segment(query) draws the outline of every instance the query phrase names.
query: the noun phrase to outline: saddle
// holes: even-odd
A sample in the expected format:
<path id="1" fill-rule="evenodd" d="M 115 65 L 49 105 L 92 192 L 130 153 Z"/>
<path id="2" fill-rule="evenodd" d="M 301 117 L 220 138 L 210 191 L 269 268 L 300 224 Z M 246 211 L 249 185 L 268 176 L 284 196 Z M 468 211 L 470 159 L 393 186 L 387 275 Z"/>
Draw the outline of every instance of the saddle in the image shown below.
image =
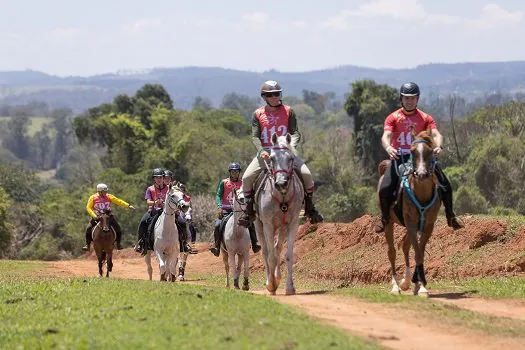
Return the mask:
<path id="1" fill-rule="evenodd" d="M 232 215 L 233 215 L 233 211 L 222 216 L 221 221 L 219 227 L 219 231 L 221 239 L 221 241 L 223 240 L 225 227 L 227 222 Z"/>
<path id="2" fill-rule="evenodd" d="M 254 202 L 254 210 L 255 208 L 257 203 L 261 192 L 267 177 L 269 176 L 268 171 L 268 169 L 263 169 L 258 176 L 254 182 L 253 188 L 254 190 L 253 200 Z M 306 194 L 306 188 L 299 170 L 294 168 L 294 174 L 302 185 L 304 193 Z"/>

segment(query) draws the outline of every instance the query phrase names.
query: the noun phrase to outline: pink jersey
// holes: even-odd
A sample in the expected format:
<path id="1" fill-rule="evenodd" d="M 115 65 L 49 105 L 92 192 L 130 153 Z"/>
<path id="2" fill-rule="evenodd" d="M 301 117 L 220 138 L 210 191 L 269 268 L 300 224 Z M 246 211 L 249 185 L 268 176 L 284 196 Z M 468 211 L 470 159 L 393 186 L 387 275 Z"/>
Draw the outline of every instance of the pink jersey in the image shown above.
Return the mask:
<path id="1" fill-rule="evenodd" d="M 403 153 L 409 153 L 411 148 L 412 140 L 411 130 L 413 126 L 416 134 L 428 129 L 437 129 L 437 126 L 432 116 L 417 109 L 415 113 L 411 114 L 405 114 L 403 108 L 400 108 L 389 115 L 386 119 L 384 125 L 384 131 L 392 131 L 392 137 L 391 146 L 395 148 L 396 150 L 401 149 Z"/>
<path id="2" fill-rule="evenodd" d="M 164 200 L 169 189 L 169 187 L 165 186 L 161 189 L 158 188 L 153 185 L 147 188 L 145 196 L 145 199 L 154 201 L 158 199 L 160 199 Z M 163 208 L 160 206 L 156 205 L 155 208 L 157 210 Z M 150 210 L 153 208 L 149 205 L 148 210 Z"/>
<path id="3" fill-rule="evenodd" d="M 281 105 L 277 110 L 273 112 L 269 112 L 265 106 L 258 108 L 255 112 L 256 117 L 259 122 L 261 132 L 260 137 L 263 148 L 268 148 L 272 146 L 271 137 L 273 133 L 277 133 L 278 136 L 285 136 L 288 132 L 288 122 L 290 111 L 290 107 L 286 105 Z"/>
<path id="4" fill-rule="evenodd" d="M 224 188 L 222 195 L 222 209 L 226 209 L 229 210 L 233 209 L 234 194 L 233 191 L 241 188 L 242 186 L 242 180 L 237 180 L 239 181 L 233 182 L 228 178 L 223 180 Z"/>

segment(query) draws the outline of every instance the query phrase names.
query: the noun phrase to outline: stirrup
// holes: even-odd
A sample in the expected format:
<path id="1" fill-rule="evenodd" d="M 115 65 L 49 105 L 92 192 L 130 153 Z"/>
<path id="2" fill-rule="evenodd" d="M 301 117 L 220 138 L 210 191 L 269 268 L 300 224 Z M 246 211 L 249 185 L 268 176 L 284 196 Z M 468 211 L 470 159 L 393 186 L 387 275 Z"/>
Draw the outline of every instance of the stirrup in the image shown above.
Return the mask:
<path id="1" fill-rule="evenodd" d="M 376 222 L 374 229 L 375 232 L 378 233 L 384 232 L 386 226 L 388 222 L 388 220 L 386 220 L 383 218 L 379 218 L 378 222 Z"/>
<path id="2" fill-rule="evenodd" d="M 214 246 L 210 248 L 209 247 L 210 253 L 211 251 L 213 255 L 217 257 L 221 256 L 220 255 L 220 249 L 218 249 Z"/>
<path id="3" fill-rule="evenodd" d="M 306 214 L 306 216 L 310 218 L 310 222 L 313 224 L 319 223 L 324 221 L 324 217 L 316 210 L 313 210 Z"/>

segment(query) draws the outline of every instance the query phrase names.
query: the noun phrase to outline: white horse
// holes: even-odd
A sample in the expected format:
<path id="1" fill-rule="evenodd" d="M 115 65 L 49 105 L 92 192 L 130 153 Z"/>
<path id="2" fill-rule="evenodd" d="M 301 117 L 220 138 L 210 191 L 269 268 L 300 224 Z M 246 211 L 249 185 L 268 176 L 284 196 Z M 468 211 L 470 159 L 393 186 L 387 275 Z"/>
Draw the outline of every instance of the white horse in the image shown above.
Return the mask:
<path id="1" fill-rule="evenodd" d="M 287 267 L 286 295 L 296 294 L 293 279 L 293 246 L 299 223 L 299 216 L 304 197 L 304 188 L 294 169 L 295 150 L 291 143 L 291 135 L 278 136 L 274 133 L 271 138 L 273 145 L 270 150 L 270 163 L 268 167 L 269 173 L 264 177 L 261 189 L 256 192 L 255 201 L 257 205 L 256 212 L 255 226 L 258 239 L 261 244 L 264 260 L 266 276 L 266 286 L 269 292 L 274 296 L 281 279 L 280 258 L 284 239 L 287 239 L 286 263 Z"/>
<path id="2" fill-rule="evenodd" d="M 165 281 L 170 280 L 175 281 L 179 250 L 179 233 L 176 226 L 175 219 L 175 215 L 179 210 L 186 211 L 188 207 L 188 203 L 184 201 L 183 194 L 176 186 L 171 186 L 165 198 L 163 211 L 159 217 L 154 228 L 154 252 L 158 260 L 160 273 L 160 280 Z M 148 272 L 150 280 L 152 279 L 152 269 L 150 252 L 148 251 L 145 257 L 146 264 L 148 265 Z"/>
<path id="3" fill-rule="evenodd" d="M 242 289 L 249 290 L 249 261 L 250 239 L 248 229 L 238 224 L 239 217 L 245 206 L 244 195 L 240 190 L 233 190 L 234 195 L 233 212 L 226 223 L 224 231 L 224 239 L 221 245 L 222 254 L 226 275 L 226 287 L 230 288 L 229 277 L 229 272 L 231 267 L 235 288 L 239 290 L 239 282 L 241 267 L 244 263 L 244 279 Z"/>

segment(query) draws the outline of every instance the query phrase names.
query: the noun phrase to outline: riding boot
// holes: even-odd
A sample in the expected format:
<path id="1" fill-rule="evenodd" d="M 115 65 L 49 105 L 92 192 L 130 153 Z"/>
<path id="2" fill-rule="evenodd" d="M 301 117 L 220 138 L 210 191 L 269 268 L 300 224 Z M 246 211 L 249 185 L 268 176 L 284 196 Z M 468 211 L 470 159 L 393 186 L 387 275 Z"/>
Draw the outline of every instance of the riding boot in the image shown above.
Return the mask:
<path id="1" fill-rule="evenodd" d="M 92 229 L 93 227 L 91 221 L 90 224 L 86 227 L 85 234 L 86 245 L 82 247 L 82 250 L 87 251 L 89 252 L 91 247 L 92 237 Z"/>
<path id="2" fill-rule="evenodd" d="M 246 208 L 243 214 L 244 215 L 239 218 L 238 224 L 247 228 L 249 228 L 253 221 L 254 221 L 255 217 L 254 205 L 253 200 L 250 196 L 245 196 Z"/>
<path id="3" fill-rule="evenodd" d="M 447 219 L 447 223 L 449 227 L 451 227 L 455 230 L 459 229 L 464 228 L 464 223 L 457 217 L 453 211 L 453 206 L 452 189 L 450 188 L 445 190 L 441 190 L 442 200 L 445 210 L 445 214 Z"/>
<path id="4" fill-rule="evenodd" d="M 376 233 L 384 232 L 385 227 L 389 220 L 391 205 L 390 201 L 386 198 L 380 197 L 379 200 L 380 204 L 381 216 L 375 226 L 374 229 Z"/>
<path id="5" fill-rule="evenodd" d="M 321 222 L 325 221 L 324 220 L 323 216 L 317 211 L 313 202 L 313 193 L 306 193 L 305 198 L 305 206 L 304 204 L 305 215 L 310 218 L 310 222 L 313 224 Z"/>
<path id="6" fill-rule="evenodd" d="M 261 246 L 257 244 L 257 238 L 255 228 L 252 223 L 248 229 L 252 246 L 252 249 L 254 253 L 258 253 L 261 249 Z"/>
<path id="7" fill-rule="evenodd" d="M 220 239 L 221 241 L 220 234 L 220 230 L 219 232 L 220 225 L 216 225 L 214 231 L 214 246 L 212 246 L 209 250 L 217 257 L 221 256 L 220 255 Z"/>

